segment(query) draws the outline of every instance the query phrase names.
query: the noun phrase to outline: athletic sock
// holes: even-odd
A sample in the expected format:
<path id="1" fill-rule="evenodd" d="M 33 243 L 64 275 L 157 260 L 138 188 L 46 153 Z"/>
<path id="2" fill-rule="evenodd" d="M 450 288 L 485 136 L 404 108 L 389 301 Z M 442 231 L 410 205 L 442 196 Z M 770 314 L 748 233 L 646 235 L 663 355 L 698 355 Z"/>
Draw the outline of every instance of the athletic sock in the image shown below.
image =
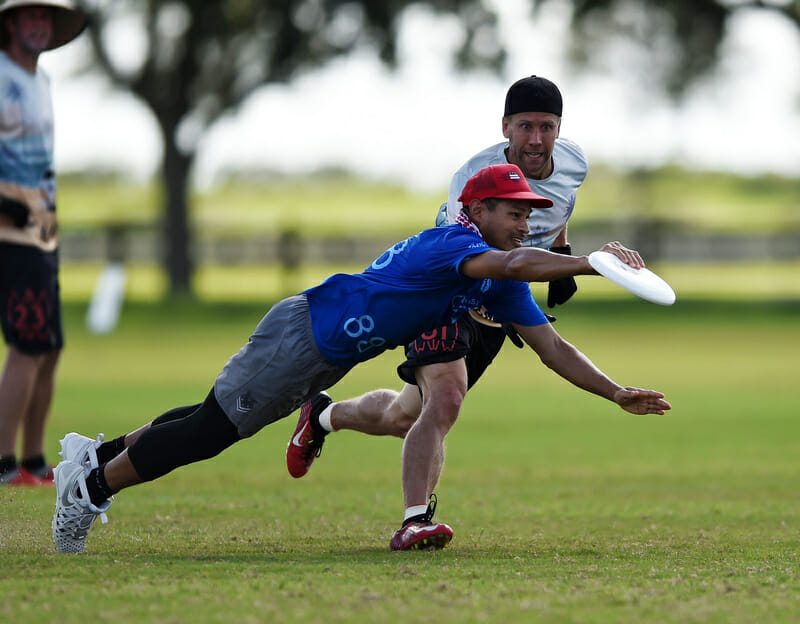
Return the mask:
<path id="1" fill-rule="evenodd" d="M 331 432 L 336 431 L 335 427 L 331 424 L 331 416 L 333 407 L 336 403 L 331 403 L 320 413 L 318 419 L 318 423 L 323 430 L 327 433 Z"/>
<path id="2" fill-rule="evenodd" d="M 424 520 L 428 509 L 428 505 L 414 505 L 406 508 L 402 527 L 414 522 L 420 522 Z"/>
<path id="3" fill-rule="evenodd" d="M 17 465 L 16 456 L 12 454 L 0 457 L 0 474 L 4 474 L 11 471 L 17 469 Z"/>
<path id="4" fill-rule="evenodd" d="M 44 456 L 41 454 L 39 455 L 23 459 L 21 463 L 21 466 L 31 473 L 36 474 L 47 470 L 47 465 Z"/>
<path id="5" fill-rule="evenodd" d="M 98 447 L 97 452 L 98 462 L 101 464 L 107 463 L 120 454 L 125 450 L 125 434 L 112 440 L 103 443 Z"/>
<path id="6" fill-rule="evenodd" d="M 91 503 L 97 506 L 101 504 L 113 496 L 117 491 L 109 487 L 104 474 L 105 467 L 105 463 L 90 471 L 86 478 L 86 483 Z"/>

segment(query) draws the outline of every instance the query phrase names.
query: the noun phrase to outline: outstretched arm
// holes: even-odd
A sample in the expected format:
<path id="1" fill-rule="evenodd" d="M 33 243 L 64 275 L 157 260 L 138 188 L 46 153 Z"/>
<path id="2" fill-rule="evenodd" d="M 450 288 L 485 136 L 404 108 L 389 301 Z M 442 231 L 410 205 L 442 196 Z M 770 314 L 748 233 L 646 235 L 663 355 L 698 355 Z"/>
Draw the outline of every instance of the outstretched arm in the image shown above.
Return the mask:
<path id="1" fill-rule="evenodd" d="M 544 364 L 575 385 L 589 392 L 596 394 L 616 403 L 623 409 L 634 414 L 663 414 L 672 407 L 660 392 L 630 387 L 623 387 L 614 382 L 592 363 L 582 352 L 565 340 L 553 328 L 550 323 L 533 327 L 515 326 L 520 335 L 539 356 Z"/>
<path id="2" fill-rule="evenodd" d="M 477 279 L 487 278 L 533 282 L 544 282 L 564 277 L 578 275 L 598 275 L 589 263 L 587 256 L 567 256 L 532 247 L 525 247 L 509 251 L 491 250 L 464 261 L 461 266 L 461 271 L 464 275 Z M 619 257 L 627 264 L 635 268 L 644 268 L 644 262 L 638 252 L 627 248 L 617 241 L 605 244 L 601 249 Z"/>

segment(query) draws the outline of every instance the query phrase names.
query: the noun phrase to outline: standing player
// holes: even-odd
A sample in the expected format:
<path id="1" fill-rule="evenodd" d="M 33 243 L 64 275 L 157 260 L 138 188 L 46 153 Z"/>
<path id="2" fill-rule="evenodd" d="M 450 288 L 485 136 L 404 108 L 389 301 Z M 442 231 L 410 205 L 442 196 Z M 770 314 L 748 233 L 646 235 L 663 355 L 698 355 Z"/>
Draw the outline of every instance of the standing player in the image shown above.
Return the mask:
<path id="1" fill-rule="evenodd" d="M 53 166 L 53 120 L 49 78 L 38 65 L 39 54 L 62 45 L 79 35 L 86 23 L 85 17 L 68 2 L 53 0 L 9 0 L 0 5 L 0 144 L 3 153 L 0 159 L 0 304 L 3 334 L 9 347 L 0 383 L 0 485 L 52 485 L 52 472 L 44 458 L 45 425 L 54 391 L 56 366 L 63 343 L 58 276 L 58 258 L 56 234 L 55 177 Z M 18 465 L 15 447 L 20 422 L 23 430 L 22 462 Z"/>
<path id="2" fill-rule="evenodd" d="M 386 389 L 372 391 L 357 398 L 334 403 L 324 392 L 304 406 L 295 432 L 287 447 L 287 467 L 293 477 L 302 477 L 319 454 L 326 434 L 341 429 L 349 429 L 375 435 L 392 435 L 406 438 L 403 447 L 403 481 L 406 509 L 402 529 L 391 547 L 399 549 L 414 548 L 418 544 L 414 526 L 431 515 L 427 503 L 440 474 L 443 462 L 443 439 L 456 420 L 458 409 L 442 411 L 434 406 L 446 397 L 460 406 L 468 389 L 473 386 L 499 351 L 505 339 L 504 330 L 485 325 L 479 317 L 464 316 L 456 324 L 431 329 L 408 346 L 407 361 L 397 370 L 406 384 L 400 392 Z M 532 191 L 553 200 L 552 208 L 532 211 L 528 219 L 529 229 L 521 245 L 541 248 L 569 256 L 571 252 L 567 239 L 567 223 L 573 211 L 577 192 L 587 173 L 587 160 L 579 145 L 559 137 L 563 104 L 561 93 L 554 83 L 542 77 L 530 76 L 517 81 L 507 91 L 502 126 L 505 141 L 485 149 L 468 160 L 452 177 L 448 200 L 437 215 L 437 225 L 458 222 L 463 213 L 459 198 L 468 179 L 485 166 L 512 163 L 521 169 Z M 547 301 L 549 307 L 564 303 L 577 291 L 574 279 L 569 276 L 550 281 Z M 459 336 L 455 342 L 448 340 L 448 336 Z M 511 334 L 518 347 L 523 344 Z"/>
<path id="3" fill-rule="evenodd" d="M 458 198 L 467 180 L 479 170 L 489 165 L 510 163 L 515 164 L 522 170 L 533 192 L 547 197 L 555 203 L 548 211 L 535 211 L 529 219 L 529 233 L 522 245 L 548 249 L 557 253 L 571 254 L 571 250 L 567 238 L 567 225 L 574 209 L 577 191 L 587 175 L 588 165 L 585 154 L 578 145 L 560 137 L 563 102 L 561 92 L 554 83 L 542 77 L 531 76 L 519 80 L 510 87 L 507 93 L 502 121 L 502 133 L 507 140 L 487 148 L 472 157 L 453 175 L 449 190 L 448 201 L 442 206 L 436 220 L 437 226 L 455 222 L 462 208 Z M 577 291 L 574 279 L 570 277 L 550 282 L 548 293 L 548 308 L 564 303 Z"/>
<path id="4" fill-rule="evenodd" d="M 276 304 L 264 317 L 245 346 L 226 363 L 204 403 L 197 410 L 174 410 L 120 439 L 125 449 L 106 463 L 100 463 L 118 451 L 74 433 L 62 440 L 62 462 L 55 468 L 56 508 L 53 520 L 53 538 L 59 552 L 83 552 L 89 527 L 111 504 L 110 496 L 124 488 L 159 478 L 177 467 L 216 456 L 224 449 L 291 413 L 309 398 L 340 380 L 352 367 L 409 341 L 423 329 L 451 321 L 480 304 L 502 321 L 514 323 L 521 336 L 552 369 L 582 389 L 602 396 L 634 414 L 663 414 L 670 406 L 659 392 L 619 386 L 554 331 L 533 299 L 527 281 L 543 281 L 567 275 L 596 274 L 585 257 L 568 257 L 519 246 L 528 230 L 526 219 L 532 207 L 549 206 L 551 202 L 532 193 L 515 165 L 487 167 L 468 181 L 463 200 L 468 207 L 459 225 L 431 228 L 393 246 L 358 275 L 334 275 L 320 285 Z M 613 243 L 604 247 L 634 267 L 644 266 L 638 254 Z M 453 534 L 447 525 L 439 525 L 426 537 L 442 547 Z M 411 312 L 398 318 L 398 308 Z"/>

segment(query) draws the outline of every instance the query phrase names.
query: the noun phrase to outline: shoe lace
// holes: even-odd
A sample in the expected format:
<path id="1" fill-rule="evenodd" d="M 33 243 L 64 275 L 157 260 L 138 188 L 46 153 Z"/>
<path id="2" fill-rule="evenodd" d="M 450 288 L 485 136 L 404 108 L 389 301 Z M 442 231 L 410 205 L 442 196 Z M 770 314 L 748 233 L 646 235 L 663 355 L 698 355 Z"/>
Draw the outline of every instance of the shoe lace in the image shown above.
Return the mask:
<path id="1" fill-rule="evenodd" d="M 91 500 L 86 482 L 85 475 L 82 476 L 77 479 L 77 486 L 81 494 L 81 498 L 85 501 L 86 505 L 91 512 L 99 515 L 102 524 L 107 524 L 108 521 L 106 513 L 91 502 Z"/>
<path id="2" fill-rule="evenodd" d="M 435 494 L 431 493 L 429 497 L 429 502 L 426 510 L 423 514 L 405 519 L 401 527 L 401 531 L 418 524 L 429 525 L 433 524 L 432 520 L 435 512 L 438 500 Z"/>
<path id="3" fill-rule="evenodd" d="M 325 437 L 327 432 L 320 425 L 318 419 L 319 414 L 332 402 L 329 396 L 325 393 L 321 392 L 311 399 L 311 414 L 309 415 L 308 432 L 311 437 L 308 458 L 313 451 L 314 458 L 320 456 Z"/>
<path id="4" fill-rule="evenodd" d="M 438 501 L 437 497 L 435 493 L 431 493 L 427 509 L 424 515 L 423 522 L 431 523 L 437 506 Z"/>
<path id="5" fill-rule="evenodd" d="M 93 469 L 99 467 L 99 460 L 97 455 L 97 451 L 104 441 L 104 434 L 102 433 L 97 434 L 95 442 L 89 445 L 87 449 L 88 458 L 89 462 L 89 466 Z"/>
<path id="6" fill-rule="evenodd" d="M 319 435 L 309 420 L 303 435 L 306 446 L 303 450 L 303 457 L 306 461 L 312 457 L 320 457 L 322 447 L 324 440 L 324 436 Z"/>

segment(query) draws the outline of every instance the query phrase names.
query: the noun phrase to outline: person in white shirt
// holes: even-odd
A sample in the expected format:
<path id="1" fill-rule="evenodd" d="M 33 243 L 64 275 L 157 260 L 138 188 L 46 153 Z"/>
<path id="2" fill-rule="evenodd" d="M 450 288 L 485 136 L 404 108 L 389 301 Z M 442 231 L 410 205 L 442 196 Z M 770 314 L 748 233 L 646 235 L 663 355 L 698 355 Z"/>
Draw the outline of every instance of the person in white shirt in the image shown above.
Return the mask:
<path id="1" fill-rule="evenodd" d="M 71 41 L 85 28 L 87 18 L 67 0 L 7 0 L 0 4 L 0 204 L 0 319 L 8 348 L 0 382 L 0 485 L 53 486 L 53 471 L 43 457 L 46 423 L 54 391 L 56 366 L 64 343 L 59 295 L 56 205 L 56 183 L 53 165 L 53 117 L 49 78 L 38 64 L 40 54 Z M 19 428 L 23 431 L 21 461 L 17 461 L 15 448 Z"/>

